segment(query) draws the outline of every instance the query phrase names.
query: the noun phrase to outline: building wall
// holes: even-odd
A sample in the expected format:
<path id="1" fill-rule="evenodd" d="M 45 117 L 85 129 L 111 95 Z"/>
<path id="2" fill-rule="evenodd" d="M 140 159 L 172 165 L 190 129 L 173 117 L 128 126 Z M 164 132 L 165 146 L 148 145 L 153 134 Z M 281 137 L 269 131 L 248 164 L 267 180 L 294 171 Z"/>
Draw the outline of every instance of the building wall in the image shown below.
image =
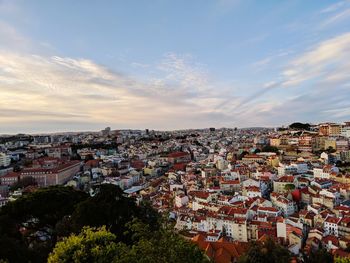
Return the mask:
<path id="1" fill-rule="evenodd" d="M 3 153 L 0 153 L 0 167 L 3 166 L 5 167 L 10 165 L 11 161 L 11 160 L 10 156 L 7 155 Z"/>

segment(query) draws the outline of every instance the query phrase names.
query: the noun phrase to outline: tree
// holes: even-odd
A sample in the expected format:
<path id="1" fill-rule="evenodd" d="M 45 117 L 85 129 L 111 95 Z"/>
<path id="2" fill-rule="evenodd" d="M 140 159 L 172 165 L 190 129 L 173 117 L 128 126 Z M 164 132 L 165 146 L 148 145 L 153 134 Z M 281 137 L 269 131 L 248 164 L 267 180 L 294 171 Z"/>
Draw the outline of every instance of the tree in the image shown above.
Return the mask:
<path id="1" fill-rule="evenodd" d="M 310 125 L 309 123 L 305 123 L 295 122 L 296 123 L 292 123 L 289 127 L 290 129 L 305 130 L 310 130 Z"/>
<path id="2" fill-rule="evenodd" d="M 29 253 L 24 244 L 18 240 L 17 239 L 6 236 L 0 236 L 0 248 L 1 246 L 0 253 L 0 259 L 4 262 L 28 262 L 29 254 Z"/>
<path id="3" fill-rule="evenodd" d="M 239 158 L 241 160 L 244 156 L 249 154 L 249 152 L 245 151 L 244 151 L 238 156 L 238 160 Z"/>
<path id="4" fill-rule="evenodd" d="M 286 191 L 290 191 L 295 189 L 295 185 L 293 184 L 286 184 L 284 188 Z"/>
<path id="5" fill-rule="evenodd" d="M 89 154 L 85 156 L 85 160 L 86 162 L 90 160 L 94 160 L 94 158 L 92 154 Z"/>
<path id="6" fill-rule="evenodd" d="M 13 221 L 22 226 L 24 224 L 27 229 L 33 228 L 33 230 L 37 231 L 41 228 L 48 227 L 53 228 L 56 224 L 63 216 L 71 214 L 75 210 L 75 205 L 87 198 L 87 194 L 83 192 L 72 189 L 74 188 L 59 186 L 54 186 L 47 188 L 42 188 L 28 195 L 23 196 L 15 201 L 9 203 L 1 209 L 0 215 L 7 215 L 11 217 Z"/>
<path id="7" fill-rule="evenodd" d="M 333 255 L 330 253 L 325 249 L 320 247 L 319 249 L 315 251 L 311 251 L 309 255 L 304 255 L 304 263 L 332 263 L 334 262 Z"/>
<path id="8" fill-rule="evenodd" d="M 268 145 L 266 147 L 265 145 L 262 149 L 262 152 L 270 152 L 279 153 L 279 149 L 277 147 Z"/>
<path id="9" fill-rule="evenodd" d="M 134 241 L 133 245 L 128 247 L 128 250 L 125 250 L 124 253 L 119 253 L 114 262 L 117 263 L 126 263 L 130 262 L 141 263 L 155 262 L 178 263 L 196 263 L 207 262 L 207 259 L 196 245 L 186 240 L 174 232 L 166 228 L 162 228 L 157 231 L 151 231 L 149 227 L 138 220 L 134 220 L 128 224 L 128 226 L 132 234 L 133 241 Z"/>
<path id="10" fill-rule="evenodd" d="M 157 228 L 159 227 L 158 221 L 159 215 L 148 205 L 142 204 L 139 208 L 133 199 L 124 196 L 123 192 L 119 187 L 109 184 L 99 186 L 95 195 L 78 204 L 71 218 L 71 221 L 75 231 L 79 232 L 84 226 L 99 227 L 105 225 L 112 233 L 116 234 L 119 239 L 126 241 L 127 237 L 122 235 L 125 231 L 125 224 L 127 223 L 135 217 L 147 224 L 149 223 L 152 227 Z"/>
<path id="11" fill-rule="evenodd" d="M 28 186 L 35 185 L 37 185 L 36 179 L 31 176 L 27 176 L 29 177 L 23 177 L 25 178 L 21 179 L 16 183 L 12 185 L 10 189 L 13 190 L 17 190 L 19 188 L 24 188 Z"/>
<path id="12" fill-rule="evenodd" d="M 22 169 L 21 168 L 17 163 L 15 166 L 14 164 L 13 171 L 14 172 L 18 172 Z"/>
<path id="13" fill-rule="evenodd" d="M 334 259 L 334 263 L 350 263 L 350 258 L 343 258 L 337 257 Z"/>
<path id="14" fill-rule="evenodd" d="M 113 262 L 145 262 L 145 259 L 155 262 L 202 262 L 203 256 L 198 248 L 167 228 L 169 224 L 165 223 L 161 224 L 160 215 L 147 203 L 141 203 L 138 207 L 134 199 L 126 197 L 121 189 L 113 185 L 102 185 L 97 188 L 93 196 L 89 196 L 85 193 L 68 187 L 58 186 L 39 189 L 5 205 L 0 211 L 0 258 L 10 262 L 47 262 L 49 253 L 53 253 L 51 262 L 82 262 L 86 259 L 92 258 L 91 262 L 111 262 L 110 254 L 114 253 Z M 102 231 L 109 239 L 110 246 L 106 246 L 101 240 L 94 237 Z M 56 256 L 60 254 L 67 256 L 65 261 L 58 261 Z M 79 259 L 74 261 L 73 256 Z M 65 254 L 61 251 L 66 249 Z"/>
<path id="15" fill-rule="evenodd" d="M 331 146 L 329 146 L 326 150 L 327 153 L 334 153 L 337 151 Z"/>
<path id="16" fill-rule="evenodd" d="M 27 195 L 21 197 L 14 202 L 10 202 L 0 209 L 0 240 L 7 238 L 12 242 L 4 244 L 1 250 L 13 251 L 10 254 L 11 258 L 7 258 L 11 262 L 26 262 L 30 261 L 41 262 L 46 262 L 48 254 L 56 242 L 57 238 L 56 225 L 64 216 L 72 214 L 75 208 L 76 204 L 87 198 L 87 194 L 83 192 L 77 191 L 72 188 L 59 186 L 43 188 Z M 17 246 L 25 250 L 28 257 L 25 261 L 20 261 L 15 259 L 17 251 L 13 248 Z"/>
<path id="17" fill-rule="evenodd" d="M 241 263 L 289 263 L 291 258 L 290 252 L 285 248 L 275 243 L 272 239 L 268 238 L 265 242 L 253 242 L 251 243 L 247 253 L 240 258 L 238 262 Z"/>
<path id="18" fill-rule="evenodd" d="M 116 236 L 110 232 L 104 227 L 98 228 L 94 228 L 84 227 L 81 233 L 78 235 L 73 234 L 67 238 L 62 241 L 57 243 L 52 253 L 49 254 L 48 261 L 50 263 L 67 263 L 74 262 L 78 263 L 91 262 L 112 262 L 116 256 L 118 252 L 118 246 L 115 242 L 116 240 Z"/>
<path id="19" fill-rule="evenodd" d="M 129 245 L 121 242 L 117 242 L 117 237 L 109 231 L 107 231 L 105 227 L 97 228 L 84 227 L 79 235 L 74 234 L 60 242 L 57 243 L 53 251 L 50 255 L 48 261 L 50 263 L 81 262 L 102 262 L 126 263 L 130 262 L 141 263 L 156 262 L 183 263 L 193 263 L 208 262 L 197 246 L 187 241 L 177 234 L 165 228 L 153 232 L 148 225 L 143 224 L 140 220 L 135 219 L 127 224 L 128 233 L 131 237 L 132 243 Z"/>

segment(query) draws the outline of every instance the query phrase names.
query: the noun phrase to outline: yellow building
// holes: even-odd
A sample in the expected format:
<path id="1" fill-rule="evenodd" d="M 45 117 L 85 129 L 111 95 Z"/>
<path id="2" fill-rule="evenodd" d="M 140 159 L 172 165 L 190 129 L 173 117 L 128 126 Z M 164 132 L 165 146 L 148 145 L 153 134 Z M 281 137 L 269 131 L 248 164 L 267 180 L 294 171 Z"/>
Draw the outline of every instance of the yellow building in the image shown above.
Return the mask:
<path id="1" fill-rule="evenodd" d="M 278 167 L 279 165 L 279 158 L 276 156 L 270 156 L 267 160 L 268 165 L 275 167 Z"/>
<path id="2" fill-rule="evenodd" d="M 336 149 L 336 140 L 331 139 L 327 139 L 325 140 L 325 144 L 324 148 L 327 149 L 330 147 L 333 147 L 331 148 Z"/>
<path id="3" fill-rule="evenodd" d="M 278 146 L 281 144 L 281 140 L 278 138 L 271 138 L 270 141 L 270 145 L 273 146 L 277 147 Z"/>
<path id="4" fill-rule="evenodd" d="M 153 168 L 147 167 L 146 166 L 143 170 L 144 175 L 151 175 L 151 176 L 155 174 L 155 169 Z"/>
<path id="5" fill-rule="evenodd" d="M 324 150 L 325 148 L 325 140 L 328 138 L 325 136 L 317 136 L 312 139 L 312 149 L 313 151 L 317 151 Z"/>
<path id="6" fill-rule="evenodd" d="M 332 136 L 336 136 L 341 134 L 341 130 L 342 126 L 339 124 L 332 124 L 330 125 L 329 126 L 329 135 Z"/>

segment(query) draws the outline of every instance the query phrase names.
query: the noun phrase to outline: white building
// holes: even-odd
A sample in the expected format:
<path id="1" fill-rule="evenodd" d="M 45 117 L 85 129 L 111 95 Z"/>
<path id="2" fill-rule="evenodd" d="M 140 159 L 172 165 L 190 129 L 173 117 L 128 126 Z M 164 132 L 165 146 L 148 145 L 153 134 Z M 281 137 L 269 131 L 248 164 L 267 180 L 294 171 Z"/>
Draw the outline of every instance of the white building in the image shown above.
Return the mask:
<path id="1" fill-rule="evenodd" d="M 6 167 L 10 165 L 11 161 L 11 160 L 10 156 L 5 154 L 6 153 L 0 153 L 0 167 L 2 166 Z"/>
<path id="2" fill-rule="evenodd" d="M 188 196 L 187 196 L 183 194 L 180 194 L 176 196 L 175 199 L 175 203 L 176 207 L 181 207 L 185 205 L 188 205 L 186 204 L 190 201 L 189 200 Z"/>
<path id="3" fill-rule="evenodd" d="M 322 168 L 314 168 L 313 171 L 314 178 L 325 179 L 329 179 L 330 177 L 330 172 L 329 170 L 325 170 Z"/>
<path id="4" fill-rule="evenodd" d="M 341 131 L 341 136 L 343 136 L 349 138 L 350 138 L 350 126 L 342 126 Z"/>
<path id="5" fill-rule="evenodd" d="M 338 226 L 341 220 L 341 218 L 338 218 L 331 216 L 328 215 L 324 222 L 324 227 L 325 233 L 329 235 L 333 235 L 338 236 Z"/>
<path id="6" fill-rule="evenodd" d="M 281 195 L 271 195 L 271 199 L 273 206 L 280 210 L 283 214 L 283 215 L 287 216 L 291 215 L 296 212 L 296 207 L 295 202 Z"/>

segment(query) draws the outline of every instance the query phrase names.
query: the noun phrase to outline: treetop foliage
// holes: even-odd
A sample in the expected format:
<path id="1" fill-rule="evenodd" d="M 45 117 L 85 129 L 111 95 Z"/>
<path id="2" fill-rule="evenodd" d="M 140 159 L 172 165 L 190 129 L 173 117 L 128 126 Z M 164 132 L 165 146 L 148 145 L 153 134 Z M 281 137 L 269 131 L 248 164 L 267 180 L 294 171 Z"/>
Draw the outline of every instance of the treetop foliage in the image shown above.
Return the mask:
<path id="1" fill-rule="evenodd" d="M 309 123 L 305 123 L 296 122 L 294 123 L 293 123 L 288 127 L 292 129 L 303 130 L 310 130 L 311 125 Z"/>
<path id="2" fill-rule="evenodd" d="M 86 262 L 203 262 L 203 253 L 194 245 L 168 229 L 162 224 L 160 215 L 147 203 L 136 205 L 134 199 L 126 197 L 120 188 L 112 185 L 101 185 L 96 188 L 94 196 L 90 196 L 84 192 L 67 187 L 59 186 L 39 189 L 32 193 L 25 195 L 1 208 L 0 213 L 0 260 L 17 263 L 26 262 Z M 168 261 L 164 261 L 166 257 Z"/>

